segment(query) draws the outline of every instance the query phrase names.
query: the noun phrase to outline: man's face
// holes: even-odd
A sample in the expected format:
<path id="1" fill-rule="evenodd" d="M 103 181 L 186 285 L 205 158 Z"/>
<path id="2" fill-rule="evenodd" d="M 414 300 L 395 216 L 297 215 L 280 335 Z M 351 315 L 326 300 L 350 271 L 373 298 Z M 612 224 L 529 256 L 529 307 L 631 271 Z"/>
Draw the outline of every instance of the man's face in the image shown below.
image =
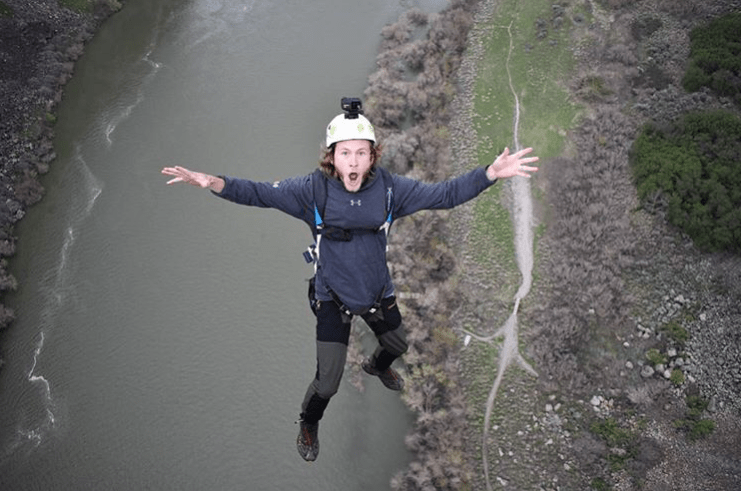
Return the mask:
<path id="1" fill-rule="evenodd" d="M 357 192 L 360 188 L 365 177 L 368 173 L 373 164 L 371 152 L 371 142 L 367 140 L 349 140 L 349 141 L 336 142 L 334 154 L 334 165 L 337 172 L 347 191 L 352 192 Z"/>

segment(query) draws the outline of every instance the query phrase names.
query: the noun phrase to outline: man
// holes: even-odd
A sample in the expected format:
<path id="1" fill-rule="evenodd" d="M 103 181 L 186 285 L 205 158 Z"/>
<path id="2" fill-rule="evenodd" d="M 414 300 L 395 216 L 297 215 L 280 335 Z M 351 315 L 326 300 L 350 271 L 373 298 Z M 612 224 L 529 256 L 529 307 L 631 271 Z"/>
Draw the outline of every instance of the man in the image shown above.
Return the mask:
<path id="1" fill-rule="evenodd" d="M 327 127 L 325 155 L 320 164 L 321 172 L 273 183 L 214 176 L 178 167 L 163 168 L 162 173 L 173 177 L 167 184 L 183 182 L 209 189 L 217 195 L 238 204 L 277 209 L 306 222 L 315 230 L 316 242 L 312 258 L 316 271 L 311 291 L 312 308 L 317 318 L 316 330 L 317 370 L 302 402 L 297 449 L 306 461 L 316 460 L 319 451 L 318 424 L 331 398 L 338 390 L 346 359 L 352 316 L 361 316 L 377 337 L 379 344 L 374 354 L 362 363 L 362 368 L 392 390 L 403 390 L 404 380 L 390 365 L 407 350 L 407 342 L 386 261 L 387 233 L 391 220 L 425 209 L 445 209 L 454 207 L 475 197 L 501 178 L 517 176 L 529 177 L 537 168 L 524 165 L 538 161 L 537 157 L 523 157 L 532 151 L 530 147 L 511 155 L 507 149 L 490 165 L 441 183 L 429 184 L 392 174 L 377 165 L 380 155 L 373 126 L 363 115 L 359 99 L 343 98 L 342 105 L 344 112 L 333 119 Z"/>

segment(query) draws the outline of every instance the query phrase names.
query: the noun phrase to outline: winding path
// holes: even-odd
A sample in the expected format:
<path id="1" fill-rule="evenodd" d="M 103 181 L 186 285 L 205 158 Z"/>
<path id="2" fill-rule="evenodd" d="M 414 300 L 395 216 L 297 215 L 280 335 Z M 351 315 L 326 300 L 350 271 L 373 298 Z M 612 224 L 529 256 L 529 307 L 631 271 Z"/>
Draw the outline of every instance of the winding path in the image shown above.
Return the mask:
<path id="1" fill-rule="evenodd" d="M 482 440 L 482 457 L 487 491 L 491 491 L 488 460 L 488 441 L 491 416 L 494 402 L 505 371 L 510 364 L 515 363 L 537 378 L 538 374 L 519 352 L 517 314 L 520 302 L 529 292 L 532 282 L 533 255 L 532 210 L 532 202 L 529 179 L 522 177 L 516 177 L 511 180 L 513 188 L 513 216 L 515 236 L 515 250 L 518 267 L 522 275 L 522 282 L 515 296 L 513 312 L 502 327 L 490 336 L 483 337 L 471 332 L 466 332 L 475 340 L 491 343 L 500 336 L 504 338 L 500 352 L 499 366 L 496 377 L 487 399 Z M 508 26 L 500 26 L 507 29 L 510 42 L 506 65 L 510 88 L 515 100 L 514 129 L 514 140 L 515 152 L 520 150 L 519 137 L 518 133 L 520 114 L 519 98 L 513 85 L 509 65 L 513 47 L 511 29 L 512 23 Z"/>

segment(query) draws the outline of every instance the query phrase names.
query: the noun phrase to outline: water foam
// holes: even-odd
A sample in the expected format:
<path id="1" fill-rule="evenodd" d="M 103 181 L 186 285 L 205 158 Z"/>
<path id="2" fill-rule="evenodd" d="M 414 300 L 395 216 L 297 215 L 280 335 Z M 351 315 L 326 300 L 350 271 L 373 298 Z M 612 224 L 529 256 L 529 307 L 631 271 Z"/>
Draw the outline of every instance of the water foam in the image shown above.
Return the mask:
<path id="1" fill-rule="evenodd" d="M 148 84 L 152 81 L 162 67 L 162 64 L 151 59 L 152 54 L 156 46 L 156 40 L 159 33 L 155 32 L 154 39 L 150 44 L 148 50 L 139 62 L 145 65 L 149 68 L 148 73 L 142 78 L 132 85 L 136 85 L 136 92 L 134 97 L 134 101 L 121 107 L 116 107 L 113 115 L 108 117 L 108 122 L 104 124 L 105 128 L 104 132 L 105 136 L 105 140 L 109 149 L 113 142 L 112 135 L 120 124 L 128 119 L 131 115 L 135 108 L 139 106 L 145 99 L 144 90 Z"/>
<path id="2" fill-rule="evenodd" d="M 83 183 L 82 199 L 72 204 L 67 213 L 69 223 L 64 232 L 64 237 L 55 266 L 49 273 L 41 289 L 44 302 L 40 315 L 40 328 L 27 379 L 30 385 L 37 388 L 41 395 L 41 400 L 44 416 L 34 423 L 20 422 L 17 431 L 18 439 L 11 444 L 7 453 L 11 453 L 24 444 L 30 442 L 33 448 L 41 444 L 46 434 L 55 428 L 58 422 L 56 413 L 57 409 L 50 380 L 39 371 L 39 364 L 48 334 L 52 332 L 56 326 L 59 313 L 74 290 L 74 285 L 70 278 L 70 270 L 71 254 L 77 238 L 77 231 L 82 223 L 90 214 L 97 199 L 102 192 L 103 186 L 90 170 L 83 158 L 78 147 L 74 156 L 72 170 L 68 174 L 68 179 Z M 26 413 L 22 418 L 29 418 Z"/>
<path id="3" fill-rule="evenodd" d="M 54 402 L 52 398 L 50 385 L 47 379 L 43 376 L 35 373 L 39 355 L 43 349 L 45 337 L 43 330 L 39 336 L 39 340 L 34 353 L 32 366 L 28 374 L 28 379 L 31 384 L 41 386 L 44 399 L 44 403 L 46 416 L 39 427 L 34 430 L 25 431 L 25 436 L 36 445 L 41 444 L 42 431 L 53 427 L 56 421 L 53 410 L 54 408 Z"/>

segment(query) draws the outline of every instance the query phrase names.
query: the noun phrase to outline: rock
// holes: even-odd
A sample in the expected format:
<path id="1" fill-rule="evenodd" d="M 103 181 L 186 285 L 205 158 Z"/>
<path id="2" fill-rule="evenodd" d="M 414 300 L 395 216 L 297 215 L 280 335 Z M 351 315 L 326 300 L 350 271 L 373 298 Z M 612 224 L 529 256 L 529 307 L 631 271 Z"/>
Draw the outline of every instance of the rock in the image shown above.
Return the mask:
<path id="1" fill-rule="evenodd" d="M 655 370 L 649 365 L 645 365 L 642 369 L 640 375 L 644 378 L 648 378 L 654 375 Z"/>

